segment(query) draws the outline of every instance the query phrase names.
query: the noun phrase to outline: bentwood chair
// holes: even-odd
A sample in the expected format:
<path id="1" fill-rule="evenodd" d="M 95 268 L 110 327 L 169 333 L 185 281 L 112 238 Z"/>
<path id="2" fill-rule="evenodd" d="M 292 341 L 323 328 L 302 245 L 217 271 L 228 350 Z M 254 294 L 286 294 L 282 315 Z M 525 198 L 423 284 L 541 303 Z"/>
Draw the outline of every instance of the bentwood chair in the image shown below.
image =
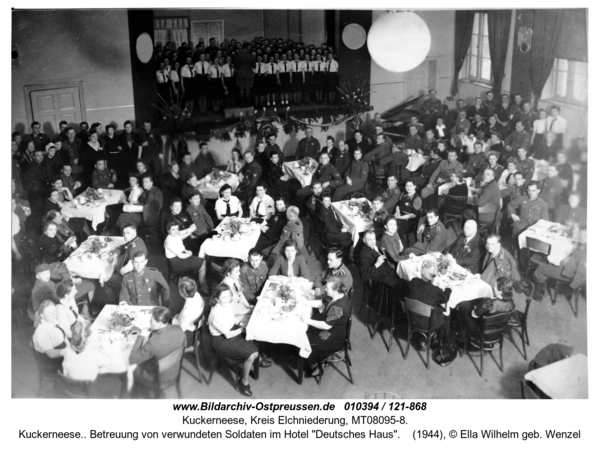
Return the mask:
<path id="1" fill-rule="evenodd" d="M 408 343 L 406 351 L 404 354 L 404 361 L 407 358 L 411 344 L 412 334 L 416 332 L 422 335 L 426 338 L 426 368 L 429 369 L 430 359 L 430 352 L 431 340 L 434 333 L 431 328 L 432 324 L 433 307 L 416 300 L 409 298 L 405 298 L 406 310 L 408 325 L 408 335 L 407 339 Z"/>
<path id="2" fill-rule="evenodd" d="M 346 335 L 344 347 L 323 359 L 318 361 L 318 365 L 319 371 L 316 377 L 317 384 L 320 385 L 325 367 L 330 364 L 340 362 L 345 363 L 348 373 L 348 377 L 351 384 L 353 384 L 353 379 L 350 367 L 353 366 L 349 356 L 350 344 L 350 338 L 352 323 L 352 311 L 350 311 L 350 315 L 346 325 Z"/>
<path id="3" fill-rule="evenodd" d="M 461 229 L 462 229 L 464 218 L 463 213 L 465 209 L 468 197 L 464 196 L 456 196 L 446 195 L 444 202 L 444 224 L 447 225 L 449 221 L 453 220 L 458 222 Z"/>
<path id="4" fill-rule="evenodd" d="M 525 360 L 528 360 L 526 350 L 526 344 L 530 345 L 527 326 L 528 315 L 532 299 L 527 297 L 525 310 L 522 312 L 518 310 L 513 310 L 512 315 L 508 323 L 509 329 L 514 330 L 519 336 L 521 338 L 523 351 L 523 356 Z"/>
<path id="5" fill-rule="evenodd" d="M 513 312 L 506 312 L 488 316 L 481 317 L 481 322 L 480 327 L 475 329 L 474 333 L 471 336 L 471 343 L 479 347 L 480 359 L 480 366 L 479 373 L 482 378 L 483 374 L 483 362 L 485 353 L 491 353 L 494 349 L 499 349 L 500 371 L 503 372 L 503 352 L 504 332 L 507 327 Z M 465 338 L 463 352 L 466 352 L 468 343 Z"/>
<path id="6" fill-rule="evenodd" d="M 175 385 L 179 399 L 182 399 L 180 384 L 184 350 L 185 350 L 185 344 L 158 361 L 158 380 L 155 391 L 156 398 L 164 398 L 166 389 L 174 385 Z"/>

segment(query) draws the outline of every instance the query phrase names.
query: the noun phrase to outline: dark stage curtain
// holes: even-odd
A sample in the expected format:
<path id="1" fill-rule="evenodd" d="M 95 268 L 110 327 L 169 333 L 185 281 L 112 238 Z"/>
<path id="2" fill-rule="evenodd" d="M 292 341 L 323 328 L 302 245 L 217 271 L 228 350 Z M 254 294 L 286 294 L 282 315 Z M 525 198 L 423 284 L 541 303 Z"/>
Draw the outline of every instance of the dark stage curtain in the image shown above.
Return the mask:
<path id="1" fill-rule="evenodd" d="M 456 95 L 458 91 L 458 77 L 468 51 L 471 41 L 472 36 L 475 12 L 471 11 L 456 11 L 455 24 L 455 37 L 454 74 L 451 94 Z"/>
<path id="2" fill-rule="evenodd" d="M 561 26 L 564 16 L 564 10 L 554 9 L 544 10 L 540 9 L 533 12 L 533 30 L 530 69 L 532 88 L 536 103 L 540 97 L 545 84 L 552 70 L 554 63 L 556 46 L 559 39 Z"/>
<path id="3" fill-rule="evenodd" d="M 493 82 L 493 90 L 496 96 L 500 97 L 502 81 L 505 75 L 504 72 L 510 31 L 511 17 L 511 10 L 487 10 L 488 18 L 489 43 L 491 62 L 491 66 Z"/>

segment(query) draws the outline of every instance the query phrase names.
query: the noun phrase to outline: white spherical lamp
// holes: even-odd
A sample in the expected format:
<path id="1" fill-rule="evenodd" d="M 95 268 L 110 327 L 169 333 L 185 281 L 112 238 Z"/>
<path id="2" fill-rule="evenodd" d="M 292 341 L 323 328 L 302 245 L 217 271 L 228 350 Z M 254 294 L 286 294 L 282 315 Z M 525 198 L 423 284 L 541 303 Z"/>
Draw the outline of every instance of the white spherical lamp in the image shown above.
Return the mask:
<path id="1" fill-rule="evenodd" d="M 431 46 L 431 35 L 428 27 L 421 17 L 412 12 L 392 12 L 379 17 L 373 24 L 368 32 L 367 44 L 370 55 L 377 64 L 388 71 L 399 73 L 411 70 L 423 62 L 427 55 Z"/>

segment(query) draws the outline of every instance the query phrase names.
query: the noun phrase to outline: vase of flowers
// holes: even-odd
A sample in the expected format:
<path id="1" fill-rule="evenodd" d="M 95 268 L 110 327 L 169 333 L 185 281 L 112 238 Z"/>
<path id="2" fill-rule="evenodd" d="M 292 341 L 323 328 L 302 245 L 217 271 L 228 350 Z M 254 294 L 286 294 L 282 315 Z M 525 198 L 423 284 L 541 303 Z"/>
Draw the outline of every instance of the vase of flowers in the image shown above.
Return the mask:
<path id="1" fill-rule="evenodd" d="M 281 308 L 282 312 L 289 312 L 293 311 L 297 303 L 295 290 L 288 284 L 281 284 L 278 290 L 278 296 L 280 297 L 282 304 Z"/>

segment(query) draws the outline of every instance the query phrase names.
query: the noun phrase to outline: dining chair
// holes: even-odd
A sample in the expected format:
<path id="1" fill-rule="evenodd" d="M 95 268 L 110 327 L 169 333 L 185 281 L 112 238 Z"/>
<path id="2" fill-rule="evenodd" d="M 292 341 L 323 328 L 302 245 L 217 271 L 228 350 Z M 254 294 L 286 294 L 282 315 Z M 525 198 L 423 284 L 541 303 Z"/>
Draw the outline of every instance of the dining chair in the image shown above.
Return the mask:
<path id="1" fill-rule="evenodd" d="M 157 382 L 155 388 L 155 398 L 164 398 L 166 389 L 174 385 L 175 385 L 179 398 L 182 398 L 180 385 L 183 356 L 185 348 L 185 343 L 182 346 L 176 349 L 169 354 L 158 361 L 158 371 Z"/>
<path id="2" fill-rule="evenodd" d="M 538 265 L 547 264 L 548 262 L 547 258 L 551 251 L 551 244 L 538 239 L 532 237 L 526 236 L 526 245 L 529 255 L 525 273 L 525 279 L 529 279 L 529 274 L 536 269 Z"/>
<path id="3" fill-rule="evenodd" d="M 350 383 L 353 384 L 353 379 L 350 367 L 352 366 L 352 363 L 349 354 L 350 339 L 352 323 L 352 310 L 351 308 L 349 318 L 346 324 L 346 336 L 343 348 L 329 355 L 323 359 L 318 361 L 318 373 L 316 377 L 317 384 L 320 385 L 325 367 L 333 363 L 343 362 L 346 366 Z"/>
<path id="4" fill-rule="evenodd" d="M 429 369 L 430 359 L 430 352 L 431 340 L 434 333 L 431 328 L 433 312 L 433 307 L 408 297 L 405 300 L 408 325 L 407 349 L 404 355 L 404 361 L 407 358 L 411 344 L 412 334 L 416 332 L 422 335 L 426 338 L 426 368 Z"/>
<path id="5" fill-rule="evenodd" d="M 583 292 L 586 292 L 586 283 L 574 289 L 570 294 L 565 292 L 565 296 L 570 307 L 573 312 L 575 317 L 579 316 L 578 315 L 578 304 L 579 296 L 585 297 Z M 565 290 L 566 289 L 570 289 L 569 282 L 565 282 L 555 279 L 551 279 L 547 281 L 547 288 L 552 304 L 555 305 L 557 298 L 559 289 Z"/>
<path id="6" fill-rule="evenodd" d="M 504 332 L 513 313 L 514 312 L 506 312 L 488 316 L 481 317 L 481 322 L 479 328 L 475 328 L 475 330 L 471 335 L 471 344 L 479 347 L 480 359 L 480 366 L 479 373 L 482 378 L 483 375 L 483 367 L 484 355 L 491 352 L 496 349 L 499 349 L 500 367 L 500 371 L 503 372 L 503 352 Z M 463 353 L 467 352 L 467 338 L 463 343 Z"/>
<path id="7" fill-rule="evenodd" d="M 462 229 L 464 219 L 463 212 L 464 212 L 468 197 L 464 196 L 458 196 L 446 195 L 444 202 L 444 217 L 443 221 L 446 226 L 449 221 L 453 220 L 457 221 Z"/>
<path id="8" fill-rule="evenodd" d="M 523 351 L 523 356 L 525 360 L 528 360 L 526 350 L 526 344 L 529 345 L 530 344 L 527 326 L 528 315 L 530 308 L 532 299 L 527 297 L 525 310 L 522 312 L 518 310 L 513 310 L 512 315 L 508 323 L 508 329 L 516 331 L 520 338 L 521 338 Z"/>

